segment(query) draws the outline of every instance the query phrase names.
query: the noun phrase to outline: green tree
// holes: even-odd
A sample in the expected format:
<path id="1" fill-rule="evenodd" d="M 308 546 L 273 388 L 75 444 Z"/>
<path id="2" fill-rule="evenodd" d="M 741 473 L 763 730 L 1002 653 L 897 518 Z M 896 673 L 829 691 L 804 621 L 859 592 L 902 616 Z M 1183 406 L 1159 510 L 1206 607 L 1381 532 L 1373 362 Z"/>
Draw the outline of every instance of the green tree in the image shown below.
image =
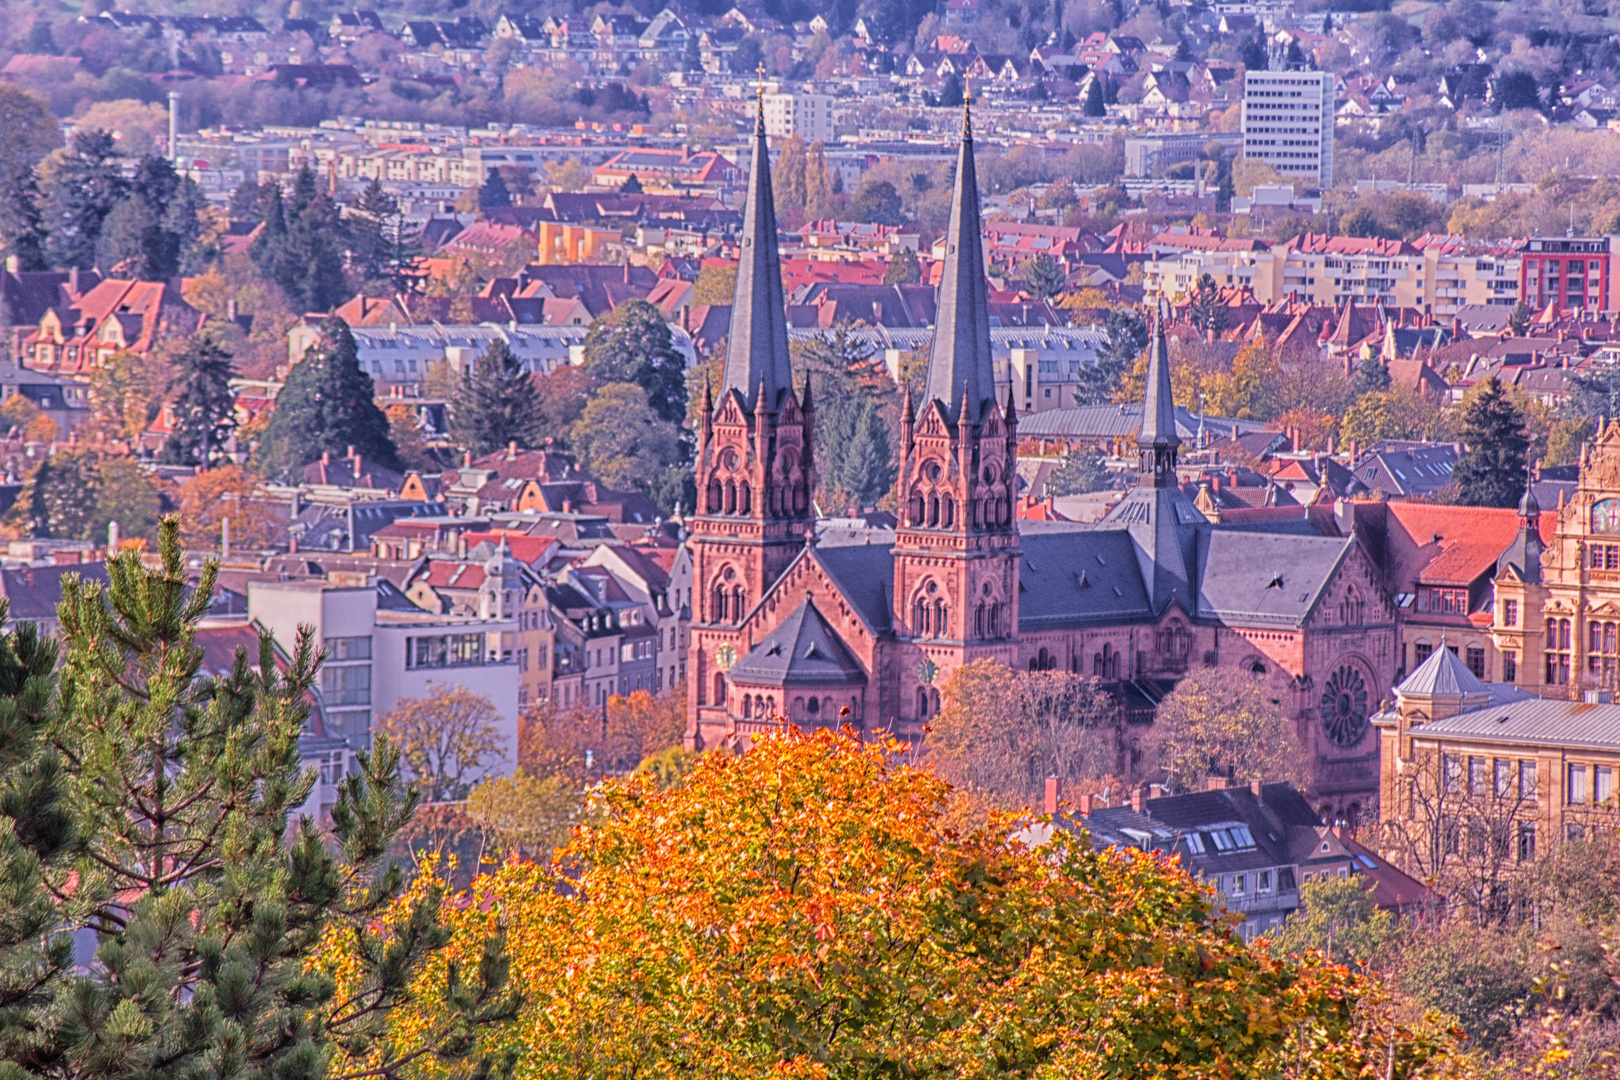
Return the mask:
<path id="1" fill-rule="evenodd" d="M 60 125 L 44 99 L 11 83 L 0 83 L 0 176 L 13 176 L 34 168 L 44 157 L 61 144 Z"/>
<path id="2" fill-rule="evenodd" d="M 1188 316 L 1193 327 L 1202 333 L 1218 335 L 1226 329 L 1228 311 L 1220 296 L 1219 288 L 1210 274 L 1200 274 L 1190 301 Z"/>
<path id="3" fill-rule="evenodd" d="M 163 524 L 159 566 L 147 569 L 133 550 L 110 562 L 107 588 L 69 576 L 63 583 L 61 689 L 51 716 L 48 739 L 62 762 L 83 848 L 72 896 L 83 912 L 69 926 L 95 932 L 96 965 L 56 980 L 49 1007 L 29 1011 L 49 1050 L 35 1061 L 72 1061 L 74 1075 L 92 1080 L 128 1077 L 133 1065 L 146 1076 L 319 1077 L 336 1047 L 377 1042 L 391 1009 L 447 938 L 436 919 L 443 892 L 430 884 L 418 903 L 400 903 L 404 873 L 382 860 L 387 843 L 412 814 L 418 796 L 400 782 L 397 753 L 383 739 L 339 785 L 328 835 L 307 818 L 293 822 L 317 778 L 302 767 L 298 749 L 319 660 L 306 630 L 285 671 L 279 671 L 270 638 L 262 638 L 255 662 L 240 648 L 229 671 L 205 676 L 198 627 L 212 600 L 218 567 L 210 561 L 194 583 L 185 567 L 174 520 Z M 454 1019 L 419 1044 L 416 1061 L 469 1059 L 469 1032 L 512 1015 L 519 1001 L 507 989 L 498 935 L 458 982 Z M 324 938 L 336 933 L 359 944 L 361 971 L 354 994 L 340 997 L 335 980 L 309 963 Z M 397 1078 L 409 1063 L 379 1044 L 374 1076 Z"/>
<path id="4" fill-rule="evenodd" d="M 1092 118 L 1106 117 L 1106 104 L 1102 87 L 1100 83 L 1101 76 L 1094 76 L 1087 79 L 1082 88 L 1081 97 L 1081 107 L 1082 115 Z"/>
<path id="5" fill-rule="evenodd" d="M 886 268 L 883 280 L 885 284 L 915 284 L 921 281 L 921 267 L 916 252 L 909 249 L 903 249 L 891 257 Z"/>
<path id="6" fill-rule="evenodd" d="M 47 236 L 41 195 L 35 170 L 30 166 L 20 166 L 0 174 L 0 258 L 16 258 L 20 271 L 39 271 L 48 269 L 49 264 L 46 255 Z"/>
<path id="7" fill-rule="evenodd" d="M 658 309 L 644 300 L 634 299 L 622 303 L 593 321 L 584 342 L 585 371 L 599 385 L 620 382 L 634 383 L 644 390 L 648 401 L 663 420 L 678 426 L 685 417 L 687 406 L 684 357 L 674 348 L 671 332 Z"/>
<path id="8" fill-rule="evenodd" d="M 337 209 L 329 197 L 318 191 L 314 175 L 307 165 L 296 176 L 290 196 L 284 199 L 278 185 L 266 194 L 264 228 L 249 253 L 259 270 L 281 287 L 294 311 L 328 311 L 352 295 L 344 268 L 346 256 L 342 223 Z"/>
<path id="9" fill-rule="evenodd" d="M 1104 457 L 1100 451 L 1089 448 L 1081 448 L 1070 451 L 1046 480 L 1047 494 L 1060 497 L 1106 490 L 1110 485 L 1110 475 L 1104 464 Z"/>
<path id="10" fill-rule="evenodd" d="M 221 346 L 213 336 L 205 334 L 192 337 L 174 359 L 180 391 L 172 405 L 174 425 L 160 452 L 160 460 L 168 464 L 213 466 L 222 462 L 225 443 L 235 426 L 234 394 L 228 382 L 232 378 L 231 353 Z"/>
<path id="11" fill-rule="evenodd" d="M 683 456 L 678 428 L 649 405 L 646 391 L 633 382 L 612 382 L 599 387 L 592 395 L 570 436 L 582 470 L 614 489 L 650 492 L 652 483 Z"/>
<path id="12" fill-rule="evenodd" d="M 1509 324 L 1514 336 L 1519 337 L 1526 336 L 1533 313 L 1524 301 L 1520 300 L 1515 305 L 1510 315 Z"/>
<path id="13" fill-rule="evenodd" d="M 543 438 L 544 404 L 534 377 L 525 371 L 523 361 L 512 352 L 504 339 L 496 339 L 462 377 L 451 405 L 451 430 L 463 446 L 479 456 L 514 442 L 524 448 L 539 446 Z"/>
<path id="14" fill-rule="evenodd" d="M 1038 300 L 1047 300 L 1062 290 L 1067 276 L 1061 264 L 1050 255 L 1043 254 L 1031 259 L 1023 261 L 1019 267 L 1020 277 L 1026 287 Z"/>
<path id="15" fill-rule="evenodd" d="M 888 428 L 881 411 L 894 389 L 883 363 L 864 342 L 842 326 L 829 337 L 816 338 L 804 346 L 798 357 L 803 375 L 813 390 L 818 497 L 831 506 L 873 507 L 892 487 L 897 473 Z"/>
<path id="16" fill-rule="evenodd" d="M 491 169 L 479 192 L 478 205 L 481 210 L 485 210 L 510 207 L 512 203 L 511 194 L 505 179 L 497 169 Z"/>
<path id="17" fill-rule="evenodd" d="M 942 83 L 938 96 L 938 103 L 939 107 L 953 108 L 960 107 L 964 100 L 964 89 L 961 78 L 953 72 L 948 74 Z"/>
<path id="18" fill-rule="evenodd" d="M 636 174 L 632 171 L 618 189 L 620 194 L 626 195 L 639 194 L 643 193 L 643 189 L 640 181 Z"/>
<path id="19" fill-rule="evenodd" d="M 1497 377 L 1491 376 L 1464 401 L 1459 435 L 1466 448 L 1453 473 L 1459 500 L 1463 505 L 1508 508 L 1516 506 L 1524 491 L 1529 443 L 1525 419 Z"/>
<path id="20" fill-rule="evenodd" d="M 861 185 L 850 204 L 849 214 L 856 221 L 884 225 L 899 225 L 903 221 L 901 197 L 893 184 L 886 180 L 869 180 Z"/>
<path id="21" fill-rule="evenodd" d="M 1278 947 L 1295 953 L 1310 949 L 1321 950 L 1331 961 L 1363 968 L 1378 964 L 1386 959 L 1398 936 L 1393 916 L 1377 907 L 1371 895 L 1370 882 L 1359 875 L 1337 879 L 1323 874 L 1303 884 L 1300 895 L 1300 907 L 1288 920 L 1277 938 Z"/>
<path id="22" fill-rule="evenodd" d="M 177 175 L 168 159 L 150 154 L 141 161 L 128 194 L 106 218 L 98 243 L 99 265 L 109 270 L 125 266 L 125 272 L 142 280 L 166 280 L 179 275 L 200 230 L 195 211 L 198 203 L 193 182 Z"/>
<path id="23" fill-rule="evenodd" d="M 60 1044 L 52 1020 L 53 997 L 69 979 L 73 957 L 69 928 L 84 924 L 90 907 L 71 886 L 84 839 L 70 800 L 69 779 L 61 753 L 54 744 L 57 644 L 25 622 L 0 635 L 0 880 L 6 884 L 0 895 L 0 1063 L 48 1060 Z M 28 1075 L 11 1064 L 17 1075 Z"/>
<path id="24" fill-rule="evenodd" d="M 58 162 L 48 193 L 47 213 L 49 233 L 46 250 L 54 267 L 89 269 L 96 265 L 98 248 L 104 223 L 127 194 L 128 186 L 116 162 L 115 144 L 110 134 L 99 129 L 76 132 L 72 147 Z"/>
<path id="25" fill-rule="evenodd" d="M 345 321 L 330 316 L 321 323 L 321 339 L 291 369 L 275 403 L 258 448 L 265 476 L 285 477 L 328 452 L 341 456 L 351 444 L 365 459 L 396 469 L 399 464 L 386 417 L 375 402 L 372 379 L 360 369 L 356 343 Z"/>
<path id="26" fill-rule="evenodd" d="M 1160 767 L 1177 791 L 1201 789 L 1210 775 L 1229 774 L 1241 781 L 1290 781 L 1302 786 L 1306 780 L 1305 754 L 1277 696 L 1261 675 L 1235 667 L 1203 668 L 1187 674 L 1159 704 L 1154 725 L 1163 733 L 1159 747 Z"/>
<path id="27" fill-rule="evenodd" d="M 1361 361 L 1357 368 L 1352 381 L 1353 392 L 1358 397 L 1367 393 L 1387 391 L 1391 385 L 1391 377 L 1387 364 L 1379 354 Z"/>
<path id="28" fill-rule="evenodd" d="M 1105 322 L 1106 344 L 1098 351 L 1094 364 L 1080 368 L 1078 396 L 1083 404 L 1097 404 L 1111 401 L 1121 380 L 1134 364 L 1149 341 L 1149 331 L 1146 321 L 1135 312 L 1125 309 L 1116 309 L 1109 312 Z"/>

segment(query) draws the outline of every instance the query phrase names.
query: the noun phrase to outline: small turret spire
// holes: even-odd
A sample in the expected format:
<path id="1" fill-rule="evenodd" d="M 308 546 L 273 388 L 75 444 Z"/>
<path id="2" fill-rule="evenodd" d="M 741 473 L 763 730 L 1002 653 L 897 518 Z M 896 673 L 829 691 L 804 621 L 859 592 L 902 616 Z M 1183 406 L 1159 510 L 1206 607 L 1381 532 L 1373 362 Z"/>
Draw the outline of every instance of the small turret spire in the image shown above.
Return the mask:
<path id="1" fill-rule="evenodd" d="M 1166 486 L 1175 482 L 1175 466 L 1180 440 L 1177 433 L 1163 313 L 1157 310 L 1154 316 L 1146 378 L 1141 428 L 1136 443 L 1140 451 L 1142 473 L 1151 475 L 1155 486 Z"/>

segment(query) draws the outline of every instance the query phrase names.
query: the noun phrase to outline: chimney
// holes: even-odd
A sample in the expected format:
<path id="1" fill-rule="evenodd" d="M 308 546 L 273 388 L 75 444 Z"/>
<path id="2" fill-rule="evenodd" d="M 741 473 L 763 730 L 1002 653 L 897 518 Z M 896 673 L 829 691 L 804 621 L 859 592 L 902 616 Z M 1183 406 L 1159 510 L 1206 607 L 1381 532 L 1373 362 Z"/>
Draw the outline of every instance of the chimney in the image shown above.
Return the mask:
<path id="1" fill-rule="evenodd" d="M 1138 785 L 1132 789 L 1130 802 L 1131 808 L 1134 812 L 1140 813 L 1144 812 L 1146 797 L 1145 785 Z"/>
<path id="2" fill-rule="evenodd" d="M 356 448 L 354 444 L 348 444 L 347 449 L 346 458 L 357 461 L 359 460 L 359 456 L 356 452 Z"/>
<path id="3" fill-rule="evenodd" d="M 691 327 L 690 320 L 691 304 L 682 304 L 680 314 L 680 325 L 683 330 L 690 333 Z"/>
<path id="4" fill-rule="evenodd" d="M 1043 813 L 1050 816 L 1057 814 L 1063 795 L 1063 783 L 1061 778 L 1056 776 L 1048 776 L 1045 781 Z"/>
<path id="5" fill-rule="evenodd" d="M 298 552 L 298 540 L 296 536 L 291 536 L 289 539 L 289 553 L 294 554 Z"/>
<path id="6" fill-rule="evenodd" d="M 321 457 L 321 464 L 328 467 L 331 463 L 331 456 L 329 451 L 323 451 Z"/>
<path id="7" fill-rule="evenodd" d="M 464 468 L 471 469 L 472 465 L 472 454 L 470 449 L 464 452 Z"/>
<path id="8" fill-rule="evenodd" d="M 14 254 L 6 256 L 5 265 L 6 271 L 10 273 L 15 274 L 20 272 L 20 257 Z"/>
<path id="9" fill-rule="evenodd" d="M 1253 794 L 1258 798 L 1262 795 L 1262 781 L 1258 780 L 1251 781 L 1249 786 Z"/>
<path id="10" fill-rule="evenodd" d="M 236 299 L 232 298 L 227 302 L 227 316 L 228 320 L 234 323 L 238 320 L 238 303 Z"/>
<path id="11" fill-rule="evenodd" d="M 117 554 L 120 544 L 120 535 L 119 524 L 116 519 L 108 523 L 108 559 L 112 558 Z"/>
<path id="12" fill-rule="evenodd" d="M 68 273 L 68 289 L 71 296 L 76 298 L 79 294 L 80 288 L 80 274 L 78 266 L 72 266 Z"/>
<path id="13" fill-rule="evenodd" d="M 507 449 L 507 460 L 509 461 L 514 460 L 517 455 L 517 445 L 515 440 L 510 440 Z"/>
<path id="14" fill-rule="evenodd" d="M 628 285 L 630 282 L 630 273 L 631 267 L 628 261 L 626 261 L 623 266 L 623 283 Z"/>
<path id="15" fill-rule="evenodd" d="M 1218 791 L 1225 790 L 1228 786 L 1227 778 L 1216 776 L 1210 776 L 1206 778 L 1206 791 Z"/>
<path id="16" fill-rule="evenodd" d="M 1090 794 L 1083 794 L 1078 797 L 1078 812 L 1081 817 L 1089 817 L 1092 813 L 1095 807 L 1095 803 L 1094 796 Z"/>

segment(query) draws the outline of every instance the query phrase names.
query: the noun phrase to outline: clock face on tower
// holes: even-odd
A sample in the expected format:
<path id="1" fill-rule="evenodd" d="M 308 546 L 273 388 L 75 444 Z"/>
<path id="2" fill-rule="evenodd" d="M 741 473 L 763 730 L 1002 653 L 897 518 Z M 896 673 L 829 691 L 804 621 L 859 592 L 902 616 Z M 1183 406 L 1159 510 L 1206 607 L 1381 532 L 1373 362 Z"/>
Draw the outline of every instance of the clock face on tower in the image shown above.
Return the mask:
<path id="1" fill-rule="evenodd" d="M 1593 533 L 1620 534 L 1620 499 L 1610 498 L 1595 502 L 1591 512 L 1591 529 Z"/>

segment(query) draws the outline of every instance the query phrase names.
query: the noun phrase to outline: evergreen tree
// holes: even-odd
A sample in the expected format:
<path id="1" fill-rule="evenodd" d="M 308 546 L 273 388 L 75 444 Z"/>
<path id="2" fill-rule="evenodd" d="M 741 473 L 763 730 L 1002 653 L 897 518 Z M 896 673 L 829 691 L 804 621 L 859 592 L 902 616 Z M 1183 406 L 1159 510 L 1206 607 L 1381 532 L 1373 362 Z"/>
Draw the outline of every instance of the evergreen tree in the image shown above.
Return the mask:
<path id="1" fill-rule="evenodd" d="M 920 282 L 921 278 L 920 264 L 916 252 L 909 249 L 903 249 L 891 257 L 885 272 L 884 284 L 914 284 Z"/>
<path id="2" fill-rule="evenodd" d="M 627 195 L 643 193 L 642 185 L 635 173 L 631 173 L 619 187 L 619 193 Z"/>
<path id="3" fill-rule="evenodd" d="M 795 132 L 782 143 L 776 165 L 772 171 L 777 216 L 786 222 L 793 223 L 802 222 L 806 200 L 807 149 L 799 133 Z"/>
<path id="4" fill-rule="evenodd" d="M 222 460 L 224 444 L 234 427 L 234 395 L 229 385 L 232 376 L 231 355 L 208 335 L 192 338 L 174 360 L 181 389 L 173 404 L 174 425 L 161 450 L 160 459 L 167 464 L 212 466 Z"/>
<path id="5" fill-rule="evenodd" d="M 1059 497 L 1101 491 L 1109 487 L 1111 478 L 1105 465 L 1102 453 L 1089 447 L 1072 451 L 1063 458 L 1058 468 L 1051 473 L 1046 482 L 1046 494 Z"/>
<path id="6" fill-rule="evenodd" d="M 144 280 L 163 280 L 180 275 L 183 260 L 199 231 L 192 182 L 179 176 L 167 159 L 150 154 L 142 160 L 128 194 L 105 219 L 98 245 L 98 264 L 108 272 L 117 271 Z"/>
<path id="7" fill-rule="evenodd" d="M 811 341 L 801 353 L 803 377 L 813 388 L 818 498 L 838 508 L 852 504 L 863 508 L 875 505 L 891 488 L 898 470 L 881 408 L 894 386 L 880 358 L 846 328 L 837 328 L 831 337 Z"/>
<path id="8" fill-rule="evenodd" d="M 1374 355 L 1362 361 L 1358 366 L 1352 380 L 1352 388 L 1356 396 L 1372 392 L 1387 391 L 1391 385 L 1391 378 L 1387 364 L 1380 355 Z"/>
<path id="9" fill-rule="evenodd" d="M 491 169 L 479 193 L 479 209 L 484 210 L 509 207 L 512 205 L 510 192 L 505 180 L 497 169 Z"/>
<path id="10" fill-rule="evenodd" d="M 49 748 L 59 755 L 81 850 L 64 927 L 92 929 L 98 942 L 95 965 L 42 982 L 0 1040 L 33 1039 L 33 1054 L 6 1057 L 18 1077 L 33 1072 L 102 1080 L 131 1077 L 320 1078 L 336 1049 L 376 1048 L 372 1076 L 397 1079 L 408 1065 L 383 1039 L 388 1015 L 449 936 L 437 920 L 443 889 L 431 885 L 400 907 L 405 875 L 384 859 L 386 846 L 413 814 L 419 796 L 400 782 L 398 751 L 383 740 L 340 782 L 328 839 L 309 819 L 293 822 L 317 778 L 302 768 L 299 747 L 319 660 L 305 630 L 284 673 L 265 634 L 254 659 L 240 648 L 229 672 L 205 676 L 197 629 L 213 598 L 218 566 L 207 563 L 194 587 L 188 577 L 174 519 L 162 528 L 159 567 L 147 569 L 132 550 L 109 562 L 110 586 L 63 581 L 61 688 L 44 721 Z M 498 1062 L 471 1060 L 473 1031 L 512 1016 L 519 1002 L 506 988 L 506 965 L 498 935 L 478 962 L 452 976 L 455 1017 L 428 1034 L 418 1064 L 463 1062 L 485 1077 Z M 40 707 L 46 666 L 20 639 L 0 684 L 23 682 L 21 704 Z M 310 961 L 332 933 L 355 939 L 360 967 L 340 980 Z M 5 788 L 27 779 L 27 770 L 0 756 Z M 49 960 L 66 956 L 59 939 L 44 939 Z M 0 809 L 12 818 L 35 807 L 12 803 Z M 25 714 L 13 727 L 38 726 Z M 7 898 L 20 896 L 9 877 Z"/>
<path id="11" fill-rule="evenodd" d="M 1019 267 L 1021 279 L 1026 287 L 1038 300 L 1046 300 L 1061 291 L 1067 276 L 1061 264 L 1050 255 L 1042 254 L 1032 259 L 1026 260 Z"/>
<path id="12" fill-rule="evenodd" d="M 1106 116 L 1106 106 L 1104 98 L 1104 92 L 1100 84 L 1100 76 L 1094 76 L 1087 79 L 1082 89 L 1081 111 L 1083 116 L 1095 118 Z"/>
<path id="13" fill-rule="evenodd" d="M 353 212 L 347 219 L 350 259 L 358 280 L 364 283 L 382 282 L 398 291 L 409 290 L 415 283 L 414 265 L 420 254 L 420 231 L 407 222 L 397 200 L 383 189 L 375 178 L 356 201 Z"/>
<path id="14" fill-rule="evenodd" d="M 317 191 L 314 173 L 305 165 L 296 178 L 290 197 L 284 198 L 277 187 L 266 193 L 264 228 L 249 253 L 256 266 L 282 289 L 295 311 L 327 311 L 352 295 L 345 272 L 344 230 L 338 210 L 329 197 Z"/>
<path id="15" fill-rule="evenodd" d="M 898 472 L 888 433 L 877 402 L 869 394 L 856 397 L 834 413 L 832 454 L 820 454 L 836 472 L 829 485 L 848 500 L 849 505 L 859 510 L 874 507 L 893 487 Z"/>
<path id="16" fill-rule="evenodd" d="M 514 442 L 520 447 L 531 448 L 542 444 L 544 404 L 536 384 L 504 340 L 496 339 L 463 377 L 451 405 L 452 431 L 464 447 L 480 456 Z"/>
<path id="17" fill-rule="evenodd" d="M 1132 311 L 1117 309 L 1109 312 L 1105 324 L 1107 343 L 1097 352 L 1095 363 L 1079 370 L 1079 400 L 1085 404 L 1097 404 L 1109 402 L 1124 375 L 1134 364 L 1149 341 L 1149 330 L 1145 320 Z"/>
<path id="18" fill-rule="evenodd" d="M 128 186 L 114 160 L 116 153 L 112 135 L 100 129 L 77 132 L 71 150 L 63 156 L 52 180 L 48 202 L 49 233 L 47 251 L 51 265 L 60 268 L 95 268 L 102 229 L 108 217 L 125 197 Z"/>
<path id="19" fill-rule="evenodd" d="M 387 418 L 375 403 L 372 379 L 360 369 L 356 343 L 345 321 L 330 316 L 321 323 L 321 341 L 294 364 L 278 396 L 257 451 L 266 476 L 286 477 L 328 452 L 341 456 L 351 444 L 365 459 L 394 469 L 399 466 L 396 448 L 391 440 Z"/>
<path id="20" fill-rule="evenodd" d="M 8 176 L 0 176 L 0 257 L 15 257 L 22 271 L 40 271 L 48 269 L 49 265 L 46 255 L 47 236 L 41 207 L 42 199 L 35 170 L 24 165 Z"/>
<path id="21" fill-rule="evenodd" d="M 0 636 L 0 880 L 6 884 L 0 892 L 0 1063 L 50 1061 L 59 1047 L 51 1016 L 54 993 L 69 978 L 73 943 L 66 929 L 84 923 L 87 907 L 71 887 L 73 864 L 84 839 L 69 803 L 68 779 L 60 753 L 53 744 L 57 649 L 54 640 L 42 637 L 34 623 L 22 623 Z M 0 600 L 0 619 L 5 615 L 5 602 Z"/>
<path id="22" fill-rule="evenodd" d="M 662 419 L 678 425 L 684 421 L 688 407 L 684 357 L 674 349 L 671 332 L 658 309 L 644 300 L 630 300 L 593 320 L 584 344 L 585 372 L 599 385 L 632 381 L 643 388 L 650 404 Z"/>
<path id="23" fill-rule="evenodd" d="M 1460 437 L 1466 448 L 1454 471 L 1459 501 L 1462 505 L 1508 508 L 1516 506 L 1523 492 L 1530 444 L 1524 417 L 1497 377 L 1492 376 L 1464 404 Z"/>
<path id="24" fill-rule="evenodd" d="M 1524 301 L 1520 300 L 1515 305 L 1509 317 L 1509 324 L 1514 336 L 1522 337 L 1527 334 L 1533 313 Z"/>

